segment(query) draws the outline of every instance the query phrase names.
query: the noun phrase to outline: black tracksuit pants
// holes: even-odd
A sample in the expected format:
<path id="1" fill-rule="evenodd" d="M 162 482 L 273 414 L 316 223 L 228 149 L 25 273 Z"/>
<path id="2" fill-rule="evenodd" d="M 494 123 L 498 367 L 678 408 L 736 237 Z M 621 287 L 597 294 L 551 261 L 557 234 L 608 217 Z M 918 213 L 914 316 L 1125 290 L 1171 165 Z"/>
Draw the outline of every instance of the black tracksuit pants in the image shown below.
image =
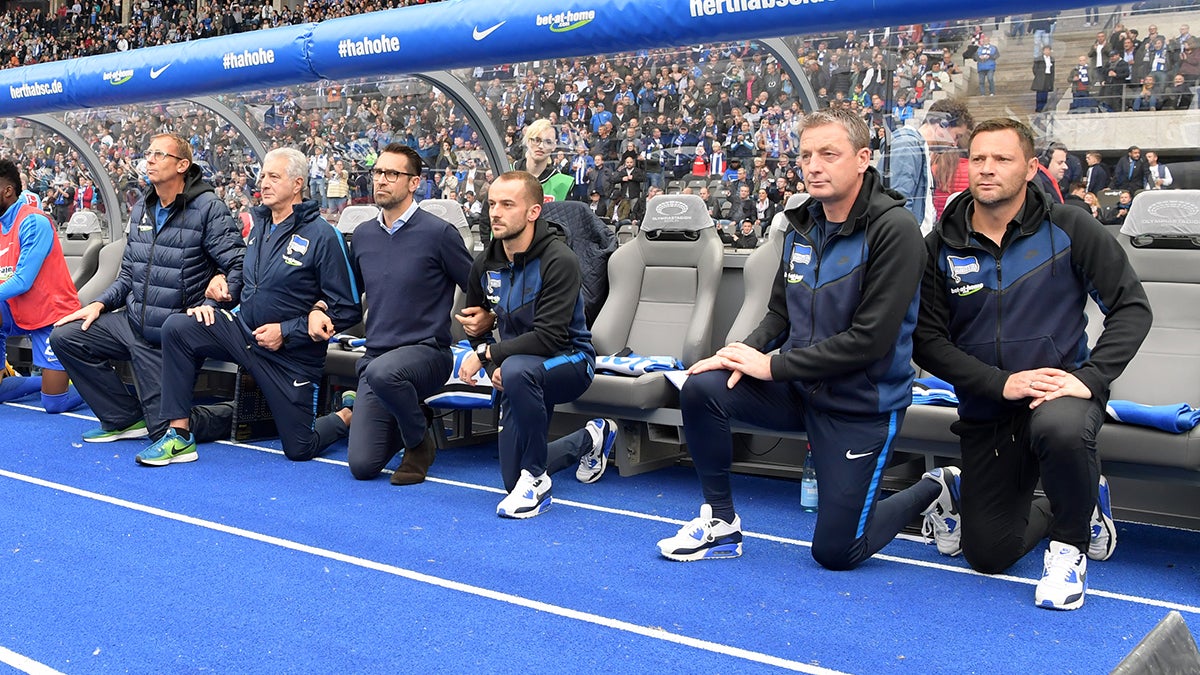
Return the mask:
<path id="1" fill-rule="evenodd" d="M 1103 401 L 1066 397 L 1046 402 L 1034 410 L 1022 407 L 1010 417 L 982 422 L 958 421 L 951 429 L 960 436 L 962 454 L 961 501 L 963 555 L 972 568 L 983 573 L 1001 573 L 1048 537 L 1086 551 L 1090 536 L 1089 527 L 1098 492 L 1099 466 L 1096 454 L 1096 438 L 1105 417 Z M 1040 477 L 1045 497 L 1034 500 L 1034 492 Z"/>

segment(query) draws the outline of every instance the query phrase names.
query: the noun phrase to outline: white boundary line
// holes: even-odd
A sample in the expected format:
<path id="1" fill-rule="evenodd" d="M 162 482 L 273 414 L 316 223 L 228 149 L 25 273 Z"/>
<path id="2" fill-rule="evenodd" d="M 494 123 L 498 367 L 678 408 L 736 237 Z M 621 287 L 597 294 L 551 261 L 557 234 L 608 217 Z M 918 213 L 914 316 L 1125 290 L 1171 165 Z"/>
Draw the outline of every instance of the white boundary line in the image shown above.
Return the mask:
<path id="1" fill-rule="evenodd" d="M 897 563 L 960 574 L 1004 581 L 1026 585 L 1036 585 L 1037 580 L 1005 574 L 985 575 L 968 567 L 956 566 L 881 553 L 876 553 L 871 558 Z M 1103 590 L 1090 587 L 1086 592 L 1090 595 L 1200 615 L 1200 606 L 1190 605 Z M 687 521 L 633 511 L 602 506 L 569 500 L 555 499 L 555 503 L 568 506 L 610 514 L 669 524 L 682 525 Z M 743 537 L 770 541 L 790 545 L 811 548 L 811 542 L 803 540 L 743 530 Z M 457 487 L 501 494 L 506 493 L 498 488 L 442 478 L 427 477 L 426 481 Z M 282 456 L 283 451 L 256 445 L 229 441 L 217 441 L 217 443 Z M 310 461 L 346 467 L 348 462 L 321 457 L 317 457 Z M 44 412 L 44 408 L 16 403 L 6 403 L 11 406 L 35 411 Z M 72 417 L 92 421 L 98 421 L 96 417 L 74 413 L 64 413 Z M 919 538 L 901 535 L 905 540 L 920 542 Z"/>
<path id="2" fill-rule="evenodd" d="M 871 557 L 874 559 L 966 575 L 1027 585 L 1035 586 L 1038 580 L 1004 574 L 986 575 L 967 567 L 914 559 L 883 553 L 876 553 Z M 1090 596 L 1106 598 L 1200 615 L 1200 606 L 1196 606 L 1103 590 L 1090 587 L 1087 592 Z M 625 516 L 642 520 L 678 525 L 683 525 L 686 521 L 651 514 L 556 498 L 553 503 L 609 514 Z M 742 530 L 744 538 L 760 539 L 788 545 L 811 548 L 812 543 L 804 540 Z M 500 494 L 506 494 L 502 489 L 488 486 L 429 476 L 426 481 L 450 486 Z M 283 456 L 282 450 L 231 441 L 216 441 L 220 444 Z M 347 462 L 319 457 L 311 461 L 346 467 L 350 466 Z M 922 538 L 899 534 L 898 538 L 923 544 Z"/>
<path id="3" fill-rule="evenodd" d="M 559 606 L 515 595 L 434 576 L 367 559 L 186 515 L 1 469 L 0 476 L 151 515 L 367 569 L 446 589 L 650 638 L 793 671 L 818 675 L 845 675 L 837 671 L 732 646 L 691 637 L 600 615 Z M 27 670 L 26 672 L 49 675 L 55 671 L 47 669 L 40 671 Z"/>
<path id="4" fill-rule="evenodd" d="M 3 663 L 30 675 L 63 675 L 61 672 L 34 660 L 0 646 L 0 663 Z"/>

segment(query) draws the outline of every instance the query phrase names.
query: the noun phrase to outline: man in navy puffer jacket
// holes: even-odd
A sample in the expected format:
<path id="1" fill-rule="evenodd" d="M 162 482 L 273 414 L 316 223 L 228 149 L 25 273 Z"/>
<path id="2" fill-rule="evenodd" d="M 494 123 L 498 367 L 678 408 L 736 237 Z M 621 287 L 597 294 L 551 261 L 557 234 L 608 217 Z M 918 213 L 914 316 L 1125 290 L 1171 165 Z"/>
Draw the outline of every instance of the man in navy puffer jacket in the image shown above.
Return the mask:
<path id="1" fill-rule="evenodd" d="M 233 307 L 241 291 L 242 265 L 245 248 L 231 212 L 202 178 L 200 169 L 192 161 L 191 147 L 184 139 L 171 134 L 155 135 L 145 153 L 150 188 L 133 207 L 119 276 L 97 300 L 58 321 L 49 341 L 80 393 L 100 420 L 100 427 L 83 433 L 85 442 L 108 442 L 128 438 L 161 437 L 167 430 L 167 421 L 160 416 L 161 328 L 168 317 L 202 303 L 217 307 Z M 192 409 L 193 427 L 202 441 L 228 437 L 233 409 L 228 403 Z M 138 395 L 131 394 L 108 361 L 130 361 Z"/>

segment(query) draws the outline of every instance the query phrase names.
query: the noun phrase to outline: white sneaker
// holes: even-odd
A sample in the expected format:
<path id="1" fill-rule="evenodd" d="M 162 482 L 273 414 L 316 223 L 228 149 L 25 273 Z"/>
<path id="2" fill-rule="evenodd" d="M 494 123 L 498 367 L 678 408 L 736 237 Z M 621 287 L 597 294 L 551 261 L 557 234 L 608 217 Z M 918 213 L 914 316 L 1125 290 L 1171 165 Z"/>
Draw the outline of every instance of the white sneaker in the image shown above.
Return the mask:
<path id="1" fill-rule="evenodd" d="M 582 483 L 589 484 L 599 480 L 606 468 L 609 454 L 613 446 L 616 437 L 617 429 L 616 423 L 610 419 L 598 419 L 590 420 L 585 427 L 591 437 L 592 443 L 592 449 L 580 458 L 575 477 Z"/>
<path id="2" fill-rule="evenodd" d="M 703 504 L 700 510 L 700 516 L 687 523 L 672 537 L 660 540 L 658 544 L 661 555 L 671 560 L 688 562 L 706 559 L 731 558 L 740 556 L 742 552 L 742 534 L 740 530 L 740 516 L 735 516 L 732 524 L 713 517 L 711 505 Z"/>
<path id="3" fill-rule="evenodd" d="M 1087 582 L 1087 557 L 1074 546 L 1051 540 L 1049 548 L 1044 555 L 1044 572 L 1036 587 L 1035 602 L 1038 607 L 1060 610 L 1072 610 L 1083 606 Z"/>
<path id="4" fill-rule="evenodd" d="M 536 478 L 528 471 L 523 469 L 520 477 L 515 487 L 497 506 L 497 515 L 501 517 L 519 519 L 529 518 L 540 514 L 549 509 L 552 504 L 551 489 L 552 483 L 549 475 L 545 473 Z"/>
<path id="5" fill-rule="evenodd" d="M 958 556 L 961 552 L 960 476 L 961 471 L 958 467 L 948 466 L 934 469 L 924 474 L 922 478 L 929 478 L 939 483 L 941 491 L 936 500 L 922 513 L 924 520 L 922 527 L 922 534 L 936 543 L 939 553 L 949 556 Z"/>
<path id="6" fill-rule="evenodd" d="M 1087 557 L 1093 560 L 1103 561 L 1111 557 L 1115 549 L 1117 536 L 1115 523 L 1112 517 L 1110 493 L 1106 478 L 1101 476 L 1099 482 L 1098 500 L 1092 516 L 1090 530 L 1090 540 L 1087 552 Z"/>

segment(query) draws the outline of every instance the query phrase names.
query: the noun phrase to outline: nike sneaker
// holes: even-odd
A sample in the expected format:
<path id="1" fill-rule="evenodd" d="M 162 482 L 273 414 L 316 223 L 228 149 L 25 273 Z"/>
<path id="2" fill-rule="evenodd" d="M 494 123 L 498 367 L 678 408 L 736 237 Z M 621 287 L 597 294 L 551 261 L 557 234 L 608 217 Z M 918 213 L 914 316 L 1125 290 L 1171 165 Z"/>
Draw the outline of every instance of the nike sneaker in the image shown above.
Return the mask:
<path id="1" fill-rule="evenodd" d="M 1105 477 L 1101 476 L 1099 480 L 1098 500 L 1092 516 L 1090 527 L 1090 539 L 1087 553 L 1087 557 L 1093 560 L 1102 561 L 1107 560 L 1113 554 L 1116 545 L 1117 535 L 1115 524 L 1112 515 L 1110 493 L 1108 483 Z"/>
<path id="2" fill-rule="evenodd" d="M 949 556 L 956 556 L 961 553 L 960 476 L 962 470 L 953 466 L 934 468 L 921 477 L 931 479 L 940 485 L 941 491 L 933 503 L 922 513 L 924 520 L 922 527 L 922 534 L 936 543 L 939 553 Z"/>
<path id="3" fill-rule="evenodd" d="M 742 555 L 742 538 L 740 516 L 735 516 L 731 524 L 713 516 L 710 504 L 702 504 L 700 511 L 700 516 L 687 523 L 673 536 L 659 541 L 658 545 L 661 555 L 671 560 L 686 562 L 708 559 L 733 558 Z"/>
<path id="4" fill-rule="evenodd" d="M 133 424 L 122 429 L 112 430 L 107 430 L 102 427 L 91 429 L 82 434 L 82 441 L 93 443 L 104 443 L 129 439 L 142 439 L 148 436 L 147 426 L 145 420 L 139 420 Z"/>
<path id="5" fill-rule="evenodd" d="M 535 478 L 528 470 L 523 469 L 515 487 L 497 506 L 497 515 L 505 518 L 524 519 L 533 517 L 542 513 L 549 509 L 552 504 L 552 498 L 551 493 L 552 483 L 549 475 L 545 473 Z"/>
<path id="6" fill-rule="evenodd" d="M 595 483 L 604 474 L 608 461 L 608 456 L 614 444 L 617 432 L 616 422 L 609 419 L 593 419 L 587 423 L 586 428 L 592 440 L 592 449 L 580 458 L 576 474 L 576 479 L 585 484 Z"/>
<path id="7" fill-rule="evenodd" d="M 1044 554 L 1044 572 L 1036 587 L 1035 603 L 1038 607 L 1060 610 L 1073 610 L 1083 606 L 1087 584 L 1087 557 L 1074 546 L 1051 540 L 1048 550 Z"/>
<path id="8" fill-rule="evenodd" d="M 189 433 L 189 437 L 186 440 L 177 433 L 174 428 L 170 428 L 162 438 L 141 452 L 136 457 L 137 463 L 149 466 L 165 466 L 171 463 L 185 463 L 197 460 L 198 456 L 193 435 Z"/>

